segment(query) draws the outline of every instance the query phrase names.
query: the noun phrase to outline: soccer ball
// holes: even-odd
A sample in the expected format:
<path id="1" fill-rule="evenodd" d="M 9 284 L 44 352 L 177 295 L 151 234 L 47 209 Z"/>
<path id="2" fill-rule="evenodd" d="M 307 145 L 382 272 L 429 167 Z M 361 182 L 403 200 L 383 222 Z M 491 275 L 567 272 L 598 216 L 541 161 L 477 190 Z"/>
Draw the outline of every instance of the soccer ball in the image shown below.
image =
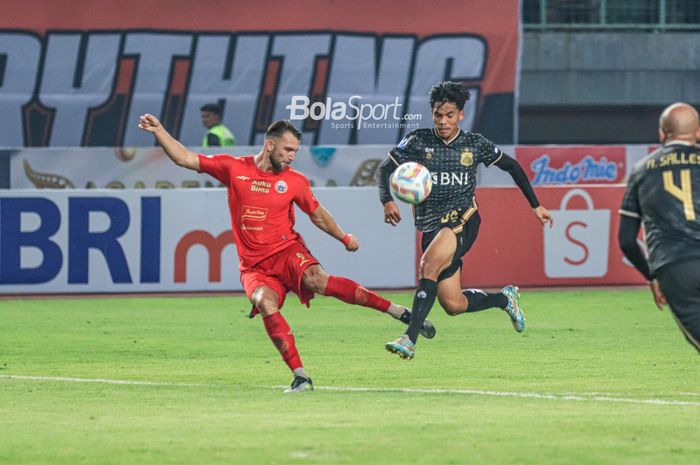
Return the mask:
<path id="1" fill-rule="evenodd" d="M 415 205 L 424 201 L 431 192 L 432 182 L 430 173 L 426 167 L 418 163 L 412 162 L 407 162 L 400 165 L 393 173 L 390 180 L 390 185 L 392 193 L 399 199 L 407 203 Z"/>

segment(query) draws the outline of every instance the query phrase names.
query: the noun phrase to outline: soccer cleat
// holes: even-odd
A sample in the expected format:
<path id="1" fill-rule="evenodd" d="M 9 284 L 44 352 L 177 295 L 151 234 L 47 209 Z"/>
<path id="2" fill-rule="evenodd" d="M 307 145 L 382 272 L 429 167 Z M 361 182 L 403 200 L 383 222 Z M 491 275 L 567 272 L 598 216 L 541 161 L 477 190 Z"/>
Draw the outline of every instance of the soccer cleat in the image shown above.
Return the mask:
<path id="1" fill-rule="evenodd" d="M 415 346 L 413 342 L 411 342 L 407 335 L 403 335 L 395 340 L 386 344 L 386 350 L 392 353 L 396 354 L 403 359 L 410 360 L 414 357 L 415 353 Z"/>
<path id="2" fill-rule="evenodd" d="M 428 339 L 434 338 L 436 334 L 436 329 L 433 323 L 429 320 L 425 320 L 420 330 L 420 335 Z M 408 308 L 404 307 L 404 312 L 399 319 L 401 321 L 406 325 L 410 324 L 411 311 Z"/>
<path id="3" fill-rule="evenodd" d="M 424 337 L 428 339 L 433 339 L 436 334 L 436 329 L 432 322 L 428 320 L 425 320 L 419 332 Z"/>
<path id="4" fill-rule="evenodd" d="M 308 390 L 313 391 L 314 389 L 312 380 L 310 378 L 306 378 L 299 376 L 295 376 L 292 383 L 290 387 L 283 392 L 287 393 L 291 393 L 304 392 Z"/>
<path id="5" fill-rule="evenodd" d="M 507 312 L 510 318 L 514 329 L 518 332 L 523 332 L 525 328 L 525 316 L 519 304 L 519 288 L 513 285 L 508 285 L 501 290 L 501 293 L 507 297 L 508 301 L 507 305 L 504 310 Z"/>

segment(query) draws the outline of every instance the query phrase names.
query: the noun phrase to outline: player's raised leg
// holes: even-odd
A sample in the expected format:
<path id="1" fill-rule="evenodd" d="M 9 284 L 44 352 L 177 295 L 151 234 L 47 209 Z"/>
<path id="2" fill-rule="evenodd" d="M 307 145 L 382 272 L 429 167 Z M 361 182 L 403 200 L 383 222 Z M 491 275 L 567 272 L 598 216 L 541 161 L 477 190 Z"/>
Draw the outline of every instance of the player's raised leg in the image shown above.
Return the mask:
<path id="1" fill-rule="evenodd" d="M 292 372 L 294 376 L 291 386 L 284 392 L 300 392 L 313 389 L 312 381 L 305 371 L 296 345 L 293 333 L 280 311 L 280 298 L 277 292 L 268 286 L 259 286 L 251 293 L 250 300 L 262 316 L 265 329 L 284 361 Z"/>
<path id="2" fill-rule="evenodd" d="M 519 297 L 518 288 L 512 285 L 506 286 L 499 292 L 489 292 L 479 289 L 470 289 L 462 290 L 460 286 L 460 277 L 458 272 L 449 278 L 440 281 L 438 288 L 438 300 L 448 315 L 454 316 L 466 313 L 472 313 L 495 308 L 505 311 L 509 316 L 515 330 L 521 333 L 524 329 L 525 318 L 519 303 Z"/>
<path id="3" fill-rule="evenodd" d="M 305 287 L 313 292 L 338 299 L 346 303 L 371 308 L 390 315 L 394 318 L 406 324 L 410 324 L 411 313 L 406 307 L 396 304 L 367 289 L 351 279 L 339 276 L 330 275 L 319 265 L 312 265 L 307 268 L 303 275 L 302 282 Z M 426 320 L 420 328 L 420 334 L 427 338 L 435 337 L 436 330 L 433 324 Z"/>

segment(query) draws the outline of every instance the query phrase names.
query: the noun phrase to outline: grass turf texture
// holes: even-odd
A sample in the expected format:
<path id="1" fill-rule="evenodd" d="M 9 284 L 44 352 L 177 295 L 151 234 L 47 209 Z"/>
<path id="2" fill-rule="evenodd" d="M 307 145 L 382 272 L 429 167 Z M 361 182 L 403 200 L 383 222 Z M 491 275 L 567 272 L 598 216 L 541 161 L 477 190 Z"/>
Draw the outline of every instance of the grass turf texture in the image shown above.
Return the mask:
<path id="1" fill-rule="evenodd" d="M 524 292 L 522 303 L 528 318 L 525 335 L 515 334 L 506 313 L 495 310 L 451 318 L 436 306 L 430 316 L 439 328 L 435 340 L 419 340 L 415 360 L 408 362 L 384 351 L 383 345 L 403 333 L 403 325 L 383 314 L 320 297 L 308 311 L 290 296 L 284 312 L 295 333 L 305 365 L 317 385 L 316 392 L 283 396 L 281 387 L 292 379 L 264 331 L 260 319 L 247 320 L 249 306 L 243 297 L 191 297 L 0 301 L 0 464 L 401 464 L 694 464 L 700 452 L 700 358 L 683 338 L 669 314 L 656 311 L 648 290 Z M 144 381 L 197 385 L 131 385 L 9 378 L 13 375 Z M 332 387 L 443 389 L 452 392 L 340 391 L 322 389 Z M 411 293 L 387 295 L 398 302 L 410 303 Z M 635 400 L 684 401 L 688 404 L 649 404 Z M 524 393 L 552 394 L 557 398 L 521 397 Z"/>

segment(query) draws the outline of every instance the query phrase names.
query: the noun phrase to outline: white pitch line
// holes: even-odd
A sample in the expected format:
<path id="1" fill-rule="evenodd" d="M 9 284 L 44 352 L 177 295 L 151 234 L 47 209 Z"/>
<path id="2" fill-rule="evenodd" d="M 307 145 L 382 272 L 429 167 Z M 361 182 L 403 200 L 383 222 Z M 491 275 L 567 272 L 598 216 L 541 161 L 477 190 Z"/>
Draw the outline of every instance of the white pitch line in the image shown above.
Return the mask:
<path id="1" fill-rule="evenodd" d="M 650 399 L 641 399 L 618 397 L 612 397 L 608 395 L 598 395 L 598 393 L 560 394 L 547 393 L 502 391 L 466 389 L 432 389 L 410 388 L 353 387 L 331 386 L 316 386 L 317 390 L 344 392 L 366 392 L 387 393 L 391 392 L 415 394 L 451 394 L 481 396 L 522 398 L 563 401 L 587 401 L 613 403 L 623 403 L 657 405 L 687 406 L 700 407 L 700 402 L 654 398 Z M 117 385 L 159 386 L 166 387 L 223 387 L 223 385 L 215 384 L 147 381 L 131 380 L 97 379 L 65 377 L 17 375 L 0 375 L 0 379 L 13 380 L 49 381 L 87 383 L 97 383 Z M 288 386 L 260 386 L 267 389 L 278 389 L 284 388 Z M 692 393 L 683 393 L 687 395 Z"/>
<path id="2" fill-rule="evenodd" d="M 122 385 L 135 385 L 154 386 L 177 387 L 216 387 L 217 385 L 210 384 L 194 383 L 166 382 L 145 381 L 127 380 L 101 379 L 91 379 L 67 377 L 34 376 L 18 375 L 2 375 L 0 378 L 7 379 L 31 380 L 42 381 L 77 382 L 78 383 L 96 383 Z"/>
<path id="3" fill-rule="evenodd" d="M 594 395 L 587 396 L 586 393 L 575 395 L 570 394 L 562 395 L 548 393 L 499 391 L 464 389 L 431 389 L 409 388 L 378 388 L 320 386 L 319 386 L 314 389 L 331 391 L 352 392 L 392 392 L 426 394 L 457 394 L 483 396 L 526 398 L 548 400 L 571 401 L 586 401 L 661 405 L 696 406 L 700 407 L 700 402 L 687 401 L 663 399 L 640 399 Z M 266 386 L 269 388 L 284 388 L 288 386 Z"/>

